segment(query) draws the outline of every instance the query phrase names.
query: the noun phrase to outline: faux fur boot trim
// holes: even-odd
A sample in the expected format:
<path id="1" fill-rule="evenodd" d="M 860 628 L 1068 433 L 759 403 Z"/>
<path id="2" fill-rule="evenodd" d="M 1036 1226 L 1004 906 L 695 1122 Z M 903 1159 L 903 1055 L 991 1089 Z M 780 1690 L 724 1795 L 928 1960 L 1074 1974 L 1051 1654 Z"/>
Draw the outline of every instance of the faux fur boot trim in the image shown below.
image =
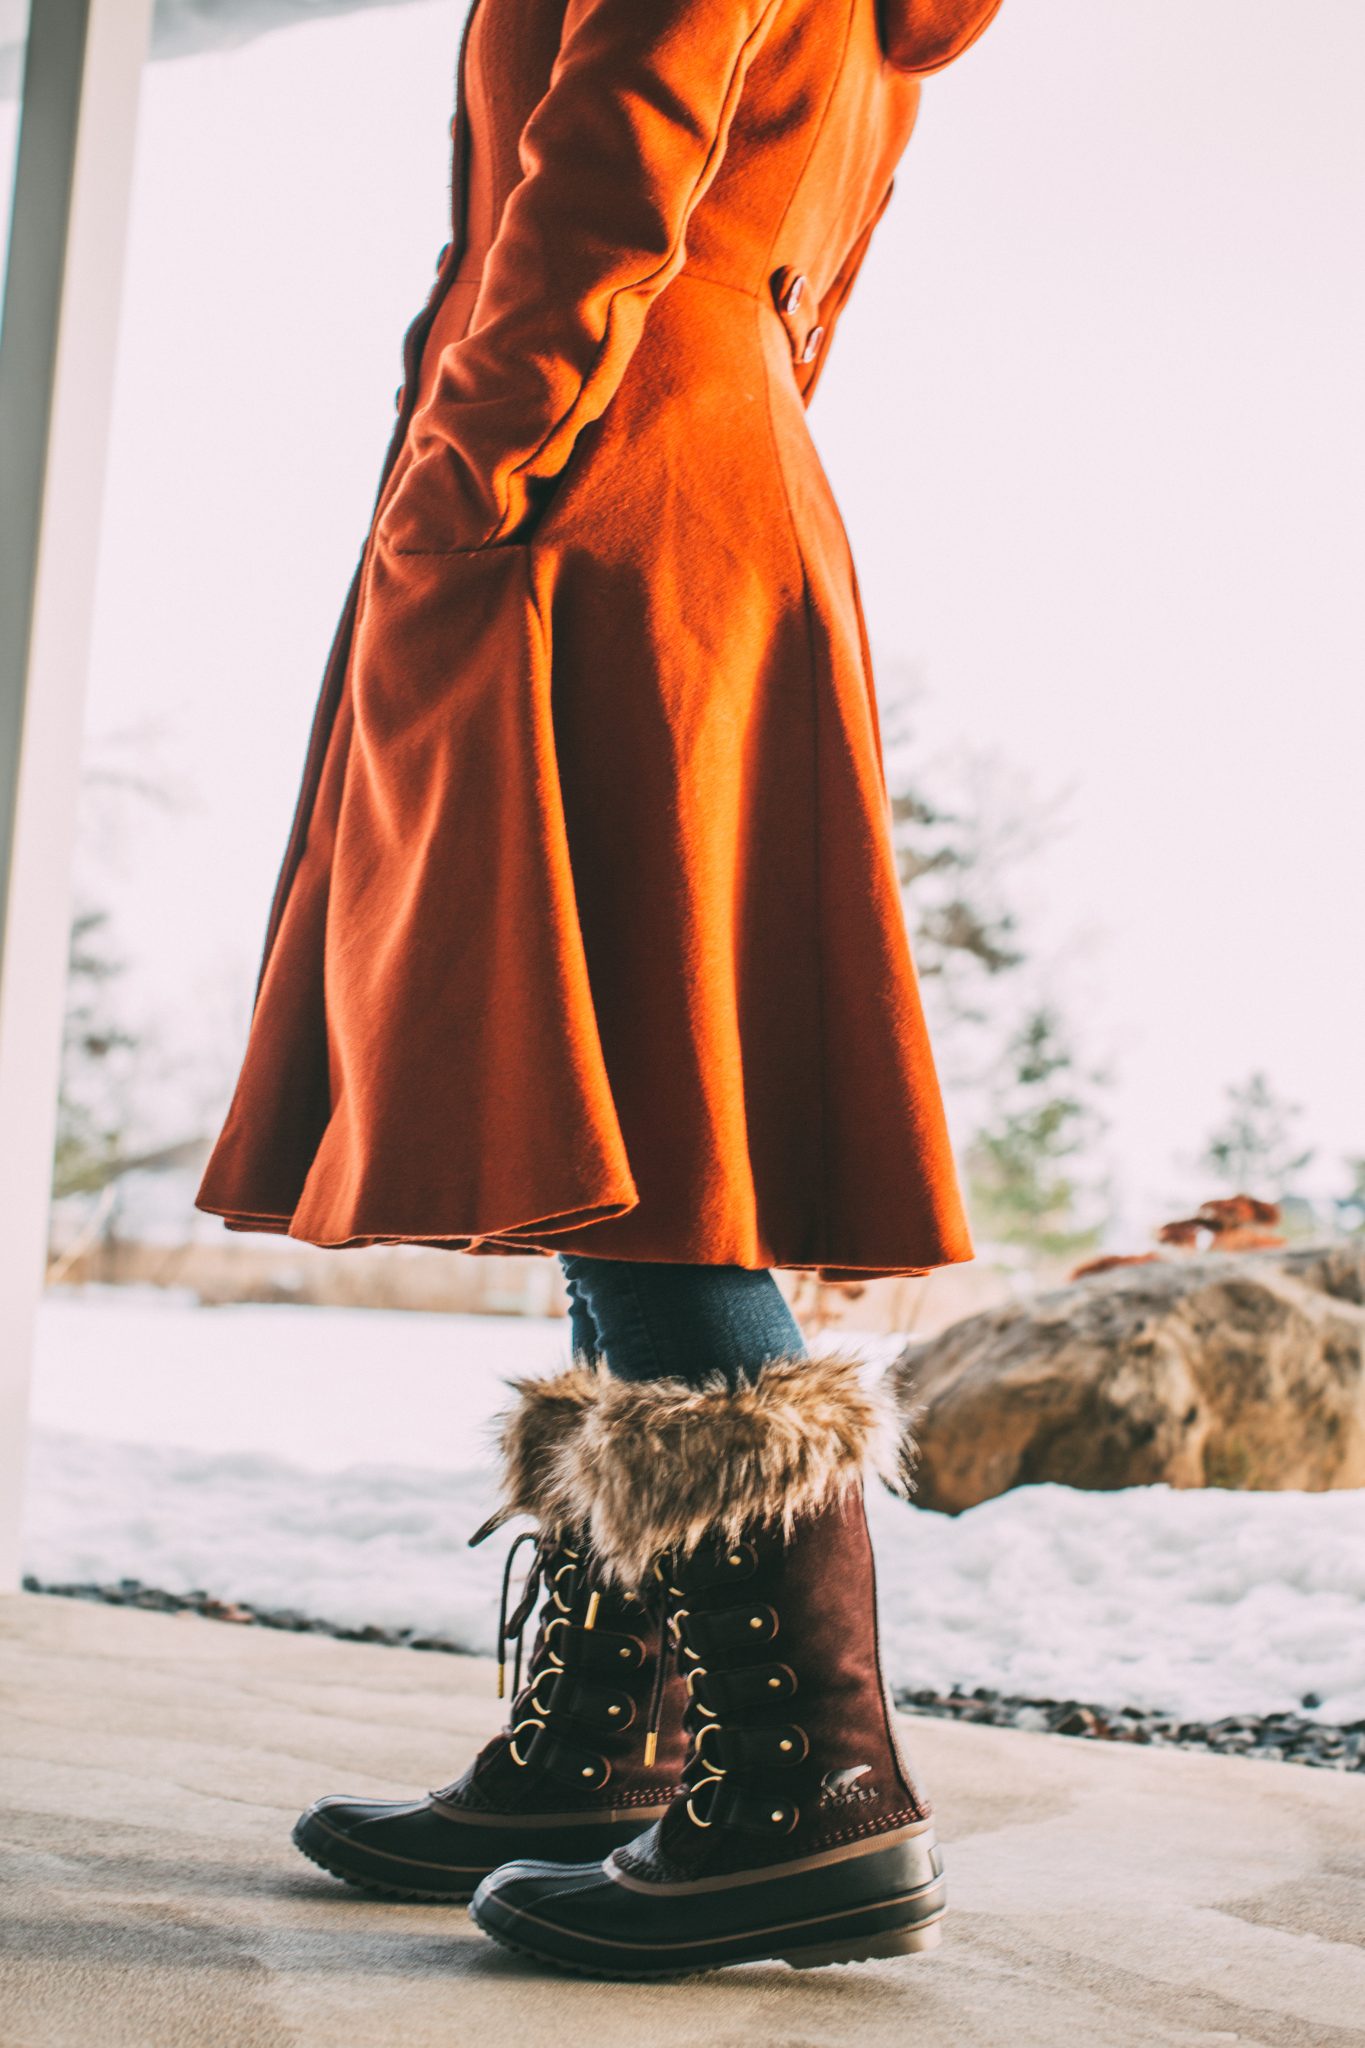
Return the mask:
<path id="1" fill-rule="evenodd" d="M 869 1389 L 858 1361 L 847 1357 L 780 1358 L 764 1365 L 754 1383 L 735 1390 L 718 1378 L 700 1389 L 667 1379 L 629 1383 L 602 1374 L 578 1430 L 551 1453 L 556 1470 L 555 1495 L 565 1503 L 572 1521 L 587 1528 L 595 1551 L 611 1577 L 638 1585 L 661 1553 L 693 1551 L 708 1533 L 720 1541 L 735 1541 L 746 1529 L 778 1527 L 788 1536 L 797 1521 L 857 1488 L 869 1471 L 891 1479 L 899 1466 L 894 1412 L 879 1391 Z"/>
<path id="2" fill-rule="evenodd" d="M 556 1534 L 582 1523 L 565 1488 L 565 1470 L 587 1416 L 600 1397 L 604 1379 L 595 1368 L 574 1366 L 550 1377 L 528 1378 L 508 1382 L 517 1401 L 495 1419 L 494 1439 L 501 1466 L 500 1505 L 483 1529 L 488 1531 L 515 1515 L 530 1515 L 547 1533 Z"/>

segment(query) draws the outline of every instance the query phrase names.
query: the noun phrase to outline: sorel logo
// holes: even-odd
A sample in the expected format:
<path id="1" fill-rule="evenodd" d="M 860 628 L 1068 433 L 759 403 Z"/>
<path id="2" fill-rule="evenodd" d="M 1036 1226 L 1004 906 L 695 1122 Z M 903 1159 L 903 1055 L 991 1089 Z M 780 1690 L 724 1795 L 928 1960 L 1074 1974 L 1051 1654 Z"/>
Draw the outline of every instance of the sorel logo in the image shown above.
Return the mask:
<path id="1" fill-rule="evenodd" d="M 863 1803 L 876 1798 L 876 1787 L 871 1784 L 864 1785 L 859 1782 L 870 1772 L 871 1766 L 866 1763 L 828 1772 L 822 1778 L 820 1803 Z"/>

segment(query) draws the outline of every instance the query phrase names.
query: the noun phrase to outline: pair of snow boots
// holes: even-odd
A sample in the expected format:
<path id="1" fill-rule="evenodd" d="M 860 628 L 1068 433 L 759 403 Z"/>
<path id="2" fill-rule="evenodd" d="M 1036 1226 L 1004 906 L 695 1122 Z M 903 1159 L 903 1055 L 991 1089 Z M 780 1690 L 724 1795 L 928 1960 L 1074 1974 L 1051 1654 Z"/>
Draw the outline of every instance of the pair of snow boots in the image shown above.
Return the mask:
<path id="1" fill-rule="evenodd" d="M 745 1387 L 623 1382 L 588 1366 L 517 1385 L 518 1402 L 502 1422 L 503 1504 L 490 1527 L 515 1514 L 533 1517 L 531 1569 L 511 1611 L 509 1556 L 499 1630 L 500 1664 L 515 1644 L 509 1722 L 455 1783 L 409 1804 L 326 1797 L 301 1816 L 293 1839 L 313 1862 L 353 1884 L 404 1899 L 465 1901 L 487 1935 L 546 1963 L 599 1976 L 662 1977 L 766 1958 L 807 1966 L 891 1956 L 934 1946 L 944 1908 L 942 1864 L 928 1812 L 896 1743 L 880 1664 L 872 1557 L 863 1505 L 864 1473 L 895 1470 L 894 1432 L 850 1359 L 773 1360 Z M 521 1642 L 534 1613 L 537 1625 L 523 1676 Z"/>

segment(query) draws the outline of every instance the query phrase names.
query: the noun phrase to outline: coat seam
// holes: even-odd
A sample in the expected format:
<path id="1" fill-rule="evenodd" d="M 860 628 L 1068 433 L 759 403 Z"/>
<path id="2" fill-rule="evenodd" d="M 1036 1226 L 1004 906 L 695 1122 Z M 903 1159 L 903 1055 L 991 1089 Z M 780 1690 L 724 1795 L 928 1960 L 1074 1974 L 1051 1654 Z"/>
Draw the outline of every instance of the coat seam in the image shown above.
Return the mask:
<path id="1" fill-rule="evenodd" d="M 792 212 L 797 196 L 801 192 L 816 149 L 827 125 L 837 89 L 846 68 L 856 0 L 848 0 L 838 60 L 833 70 L 825 100 L 818 119 L 815 123 L 799 171 L 789 187 L 786 203 L 775 225 L 765 256 L 764 272 L 770 272 L 774 253 Z"/>
<path id="2" fill-rule="evenodd" d="M 819 800 L 821 723 L 820 716 L 820 679 L 809 577 L 773 414 L 772 376 L 760 323 L 758 340 L 764 366 L 766 415 L 775 468 L 779 482 L 801 584 L 801 598 L 812 698 L 811 838 L 815 884 L 814 895 L 815 1013 L 819 1083 L 819 1128 L 816 1152 L 819 1196 L 816 1223 L 816 1244 L 825 1244 L 829 1238 L 827 1033 L 822 888 L 822 851 Z M 764 265 L 765 273 L 771 272 L 773 256 L 827 124 L 839 83 L 845 70 L 853 23 L 854 0 L 847 0 L 841 49 L 818 120 L 767 248 Z M 823 1263 L 817 1253 L 811 1263 Z M 758 301 L 760 322 L 763 302 Z"/>
<path id="3" fill-rule="evenodd" d="M 819 1072 L 817 1163 L 818 1209 L 815 1242 L 823 1245 L 828 1239 L 827 1130 L 828 1125 L 823 909 L 821 882 L 822 862 L 819 796 L 820 774 L 820 687 L 809 577 L 773 412 L 773 381 L 763 333 L 764 305 L 755 300 L 757 339 L 764 375 L 765 413 L 774 466 L 790 533 L 801 590 L 801 603 L 812 697 L 811 740 L 811 836 L 814 877 L 814 922 L 816 1054 Z M 812 1255 L 812 1265 L 823 1263 L 818 1254 Z"/>

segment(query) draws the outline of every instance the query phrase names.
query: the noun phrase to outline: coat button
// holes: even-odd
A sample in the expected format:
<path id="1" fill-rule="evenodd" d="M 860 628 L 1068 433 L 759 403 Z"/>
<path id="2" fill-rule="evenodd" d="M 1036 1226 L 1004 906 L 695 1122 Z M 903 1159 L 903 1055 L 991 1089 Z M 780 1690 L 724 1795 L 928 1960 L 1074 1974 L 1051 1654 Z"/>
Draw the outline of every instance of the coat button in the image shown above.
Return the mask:
<path id="1" fill-rule="evenodd" d="M 799 360 L 804 363 L 812 361 L 817 354 L 823 341 L 825 329 L 818 325 L 810 331 L 800 353 Z"/>
<path id="2" fill-rule="evenodd" d="M 799 307 L 804 296 L 807 284 L 807 280 L 804 274 L 797 274 L 788 285 L 782 304 L 782 309 L 788 313 L 795 313 Z"/>
<path id="3" fill-rule="evenodd" d="M 439 274 L 450 252 L 451 244 L 448 240 L 440 250 L 436 259 L 435 269 Z"/>

